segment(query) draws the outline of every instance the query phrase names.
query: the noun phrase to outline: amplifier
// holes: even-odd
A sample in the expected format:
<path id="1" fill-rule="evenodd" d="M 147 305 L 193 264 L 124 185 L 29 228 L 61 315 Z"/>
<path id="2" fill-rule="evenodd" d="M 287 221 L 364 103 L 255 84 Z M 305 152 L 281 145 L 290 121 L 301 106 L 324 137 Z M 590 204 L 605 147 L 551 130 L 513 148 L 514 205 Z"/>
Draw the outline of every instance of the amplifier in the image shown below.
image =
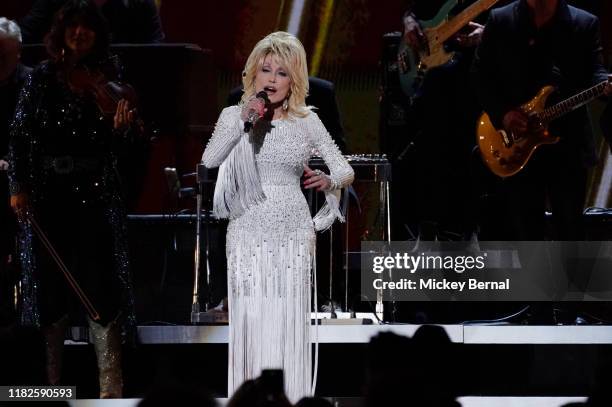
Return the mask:
<path id="1" fill-rule="evenodd" d="M 345 155 L 345 157 L 349 163 L 353 168 L 355 172 L 355 180 L 362 182 L 386 182 L 391 181 L 391 165 L 386 155 L 372 154 L 358 154 L 356 155 Z M 325 164 L 322 158 L 316 157 L 309 160 L 309 167 L 319 169 L 326 168 Z"/>

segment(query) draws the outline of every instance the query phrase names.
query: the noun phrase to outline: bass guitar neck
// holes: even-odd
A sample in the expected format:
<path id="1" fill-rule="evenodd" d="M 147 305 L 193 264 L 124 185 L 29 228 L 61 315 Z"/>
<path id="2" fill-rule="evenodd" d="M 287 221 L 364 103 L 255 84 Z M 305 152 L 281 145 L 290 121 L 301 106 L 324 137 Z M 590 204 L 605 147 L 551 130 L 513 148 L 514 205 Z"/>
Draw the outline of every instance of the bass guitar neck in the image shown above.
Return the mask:
<path id="1" fill-rule="evenodd" d="M 421 87 L 425 73 L 431 68 L 445 64 L 453 57 L 454 53 L 446 51 L 444 43 L 452 37 L 478 15 L 492 7 L 498 0 L 479 0 L 449 20 L 450 11 L 457 5 L 457 0 L 448 0 L 441 8 L 438 13 L 433 19 L 426 21 L 420 21 L 427 43 L 427 49 L 415 50 L 409 47 L 403 40 L 400 44 L 398 52 L 398 70 L 401 88 L 404 94 L 411 99 L 417 95 Z"/>

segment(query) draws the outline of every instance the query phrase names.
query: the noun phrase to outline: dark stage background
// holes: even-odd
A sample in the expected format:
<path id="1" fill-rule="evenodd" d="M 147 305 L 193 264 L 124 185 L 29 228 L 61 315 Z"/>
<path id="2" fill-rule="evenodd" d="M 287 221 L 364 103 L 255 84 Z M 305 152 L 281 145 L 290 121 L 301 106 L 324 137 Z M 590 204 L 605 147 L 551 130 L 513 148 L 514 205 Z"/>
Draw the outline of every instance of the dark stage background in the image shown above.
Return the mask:
<path id="1" fill-rule="evenodd" d="M 152 138 L 147 148 L 130 152 L 124 159 L 127 170 L 126 187 L 130 212 L 134 214 L 165 214 L 159 221 L 134 222 L 131 227 L 131 249 L 134 253 L 137 285 L 142 291 L 140 313 L 141 321 L 170 320 L 174 314 L 187 315 L 193 244 L 193 222 L 177 222 L 173 215 L 177 210 L 194 206 L 187 200 L 178 202 L 169 196 L 163 172 L 165 166 L 176 167 L 181 174 L 193 171 L 230 89 L 240 84 L 241 69 L 251 49 L 258 40 L 272 31 L 289 29 L 292 10 L 300 3 L 296 0 L 239 0 L 217 1 L 185 0 L 158 0 L 167 44 L 191 44 L 195 45 L 170 45 L 154 51 L 143 47 L 120 47 L 116 49 L 124 62 L 126 73 L 148 103 L 143 113 L 151 124 Z M 407 0 L 304 0 L 298 32 L 308 54 L 311 74 L 334 82 L 348 146 L 351 153 L 375 153 L 380 151 L 379 121 L 380 115 L 382 38 L 385 33 L 401 30 L 401 19 Z M 612 0 L 574 0 L 569 2 L 592 12 L 601 18 L 603 43 L 608 66 L 612 63 Z M 17 20 L 29 10 L 33 0 L 0 0 L 0 15 Z M 362 204 L 365 210 L 360 216 L 364 221 L 377 215 L 376 201 L 362 194 Z M 34 63 L 45 56 L 40 46 L 24 49 L 24 60 Z M 149 304 L 173 303 L 172 307 L 150 312 Z M 594 169 L 592 186 L 602 177 L 603 166 Z M 599 134 L 601 158 L 610 156 Z M 602 104 L 593 103 L 592 110 L 594 123 Z M 224 254 L 221 242 L 215 255 L 222 260 Z M 215 238 L 223 242 L 223 230 L 215 231 Z M 588 205 L 593 205 L 595 192 L 591 192 Z M 396 181 L 392 188 L 406 187 Z M 609 197 L 606 206 L 612 206 Z"/>
<path id="2" fill-rule="evenodd" d="M 311 73 L 336 83 L 340 108 L 342 112 L 348 141 L 351 151 L 363 153 L 378 151 L 378 130 L 379 63 L 381 56 L 381 38 L 384 33 L 401 30 L 401 16 L 407 1 L 397 0 L 387 0 L 383 2 L 375 0 L 304 0 L 298 37 L 304 42 L 309 59 Z M 269 32 L 279 29 L 287 30 L 291 11 L 297 1 L 285 0 L 238 0 L 220 1 L 180 0 L 157 0 L 167 42 L 196 44 L 202 48 L 211 50 L 217 79 L 217 113 L 224 104 L 228 89 L 239 83 L 241 69 L 253 45 Z M 603 0 L 571 0 L 570 2 L 599 16 L 602 21 L 602 36 L 608 63 L 612 63 L 612 2 Z M 0 5 L 0 15 L 15 19 L 26 14 L 33 0 L 3 0 Z M 181 78 L 160 76 L 159 81 L 176 81 Z M 509 0 L 501 0 L 499 4 L 506 4 Z"/>

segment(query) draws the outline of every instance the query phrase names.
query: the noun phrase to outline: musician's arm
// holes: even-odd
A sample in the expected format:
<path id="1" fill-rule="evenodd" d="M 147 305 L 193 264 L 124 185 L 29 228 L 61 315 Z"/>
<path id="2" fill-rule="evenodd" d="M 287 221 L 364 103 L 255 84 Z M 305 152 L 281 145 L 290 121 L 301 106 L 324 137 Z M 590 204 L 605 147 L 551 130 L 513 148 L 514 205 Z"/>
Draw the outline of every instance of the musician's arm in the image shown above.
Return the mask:
<path id="1" fill-rule="evenodd" d="M 480 43 L 476 50 L 472 67 L 472 72 L 476 86 L 477 93 L 481 104 L 491 119 L 495 127 L 500 128 L 502 125 L 504 115 L 510 109 L 502 103 L 503 97 L 500 97 L 500 92 L 502 92 L 500 79 L 497 73 L 498 60 L 497 50 L 499 46 L 499 35 L 496 29 L 495 13 L 493 10 L 490 15 L 483 32 Z"/>
<path id="2" fill-rule="evenodd" d="M 428 20 L 434 17 L 439 9 L 445 3 L 440 1 L 421 0 L 410 0 L 402 17 L 404 41 L 406 44 L 415 50 L 428 51 L 428 46 L 427 39 L 423 31 L 419 20 Z"/>
<path id="3" fill-rule="evenodd" d="M 592 66 L 591 65 L 592 79 L 592 84 L 596 84 L 609 79 L 609 75 L 604 66 L 603 49 L 600 38 L 600 26 L 599 19 L 595 19 L 590 29 Z M 600 123 L 603 135 L 609 146 L 612 153 L 612 103 L 608 102 L 600 118 Z M 609 101 L 612 94 L 612 85 L 608 85 L 607 95 Z"/>
<path id="4" fill-rule="evenodd" d="M 601 44 L 601 36 L 599 19 L 595 18 L 589 29 L 589 38 L 591 45 L 589 50 L 592 63 L 590 68 L 591 70 L 591 81 L 593 85 L 609 79 L 609 74 L 606 70 L 604 65 L 603 48 Z M 607 142 L 612 153 L 612 103 L 608 103 L 601 115 L 600 119 L 600 123 L 603 135 Z M 607 94 L 609 101 L 612 91 L 612 85 L 609 85 Z"/>
<path id="5" fill-rule="evenodd" d="M 427 45 L 425 37 L 419 22 L 411 7 L 404 14 L 402 18 L 403 28 L 403 34 L 404 42 L 409 46 L 415 50 L 426 48 Z"/>
<path id="6" fill-rule="evenodd" d="M 612 103 L 608 103 L 602 114 L 600 118 L 600 124 L 604 138 L 608 144 L 608 145 L 612 154 Z"/>
<path id="7" fill-rule="evenodd" d="M 595 17 L 589 29 L 589 39 L 591 43 L 590 52 L 592 79 L 592 85 L 600 83 L 608 79 L 608 73 L 605 67 L 604 63 L 603 48 L 600 37 L 601 32 L 600 27 L 600 23 L 598 18 Z"/>
<path id="8" fill-rule="evenodd" d="M 21 193 L 28 193 L 31 179 L 31 166 L 29 162 L 32 155 L 33 139 L 37 120 L 35 116 L 42 95 L 44 78 L 41 72 L 42 68 L 37 66 L 27 78 L 20 93 L 16 107 L 14 119 L 10 130 L 8 150 L 8 159 L 9 167 L 7 173 L 9 181 L 9 188 L 12 195 L 17 195 Z"/>

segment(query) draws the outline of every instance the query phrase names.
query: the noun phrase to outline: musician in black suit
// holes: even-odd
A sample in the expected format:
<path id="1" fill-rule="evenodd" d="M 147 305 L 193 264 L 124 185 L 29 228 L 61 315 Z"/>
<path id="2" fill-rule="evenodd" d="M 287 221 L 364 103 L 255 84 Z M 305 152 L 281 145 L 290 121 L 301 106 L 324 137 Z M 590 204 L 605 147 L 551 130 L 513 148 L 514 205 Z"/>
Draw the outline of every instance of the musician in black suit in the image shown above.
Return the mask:
<path id="1" fill-rule="evenodd" d="M 314 77 L 309 77 L 309 92 L 306 101 L 307 105 L 316 107 L 317 114 L 343 154 L 347 154 L 348 152 L 341 119 L 336 99 L 334 84 L 329 81 Z M 243 93 L 241 87 L 236 87 L 230 91 L 227 102 L 228 107 L 239 103 Z"/>
<path id="2" fill-rule="evenodd" d="M 389 152 L 393 158 L 394 185 L 409 185 L 410 188 L 392 188 L 392 211 L 395 225 L 394 234 L 396 239 L 407 239 L 417 236 L 423 240 L 458 240 L 469 239 L 475 228 L 473 218 L 470 170 L 472 151 L 475 142 L 474 125 L 480 111 L 470 80 L 469 70 L 475 47 L 479 41 L 483 26 L 475 22 L 466 22 L 465 27 L 445 43 L 447 48 L 455 53 L 453 59 L 445 64 L 428 69 L 407 108 L 407 131 L 401 137 L 414 142 L 403 152 Z M 432 1 L 410 1 L 402 18 L 403 28 L 403 42 L 413 50 L 427 51 L 429 45 L 419 22 L 433 19 L 448 1 L 436 0 Z M 450 13 L 457 14 L 475 1 L 463 0 Z"/>
<path id="3" fill-rule="evenodd" d="M 475 124 L 482 111 L 470 72 L 473 57 L 483 31 L 483 25 L 487 13 L 483 12 L 446 42 L 446 49 L 454 51 L 454 57 L 448 63 L 427 69 L 422 84 L 408 109 L 409 115 L 407 121 L 409 134 L 403 135 L 414 141 L 402 158 L 393 161 L 392 213 L 396 227 L 393 236 L 394 240 L 410 239 L 416 235 L 421 241 L 444 240 L 470 240 L 477 228 L 481 191 L 476 186 L 482 160 L 473 153 L 476 141 Z M 444 302 L 404 302 L 396 305 L 395 317 L 403 322 L 424 323 L 455 323 L 468 320 L 489 320 L 516 313 L 520 308 L 513 304 L 495 306 L 464 302 L 451 304 Z M 403 41 L 412 49 L 427 49 L 428 45 L 419 21 L 433 19 L 447 0 L 415 0 L 409 2 L 409 6 L 402 18 L 403 28 Z M 452 18 L 477 1 L 460 0 L 450 13 Z"/>
<path id="4" fill-rule="evenodd" d="M 568 5 L 566 0 L 519 0 L 491 12 L 476 54 L 474 65 L 480 99 L 495 126 L 517 134 L 525 133 L 527 126 L 527 117 L 516 108 L 535 96 L 544 85 L 556 85 L 559 91 L 558 99 L 564 99 L 608 78 L 608 74 L 604 68 L 598 18 L 588 12 Z M 499 183 L 498 198 L 493 204 L 495 219 L 494 227 L 482 229 L 482 237 L 489 240 L 542 240 L 548 236 L 558 240 L 581 240 L 584 236 L 582 217 L 585 201 L 587 169 L 596 163 L 594 143 L 586 108 L 583 107 L 553 122 L 550 127 L 551 133 L 562 138 L 558 144 L 541 147 L 521 172 Z M 545 213 L 547 200 L 552 213 L 553 234 L 546 234 Z M 612 85 L 607 85 L 606 94 L 612 93 Z"/>

